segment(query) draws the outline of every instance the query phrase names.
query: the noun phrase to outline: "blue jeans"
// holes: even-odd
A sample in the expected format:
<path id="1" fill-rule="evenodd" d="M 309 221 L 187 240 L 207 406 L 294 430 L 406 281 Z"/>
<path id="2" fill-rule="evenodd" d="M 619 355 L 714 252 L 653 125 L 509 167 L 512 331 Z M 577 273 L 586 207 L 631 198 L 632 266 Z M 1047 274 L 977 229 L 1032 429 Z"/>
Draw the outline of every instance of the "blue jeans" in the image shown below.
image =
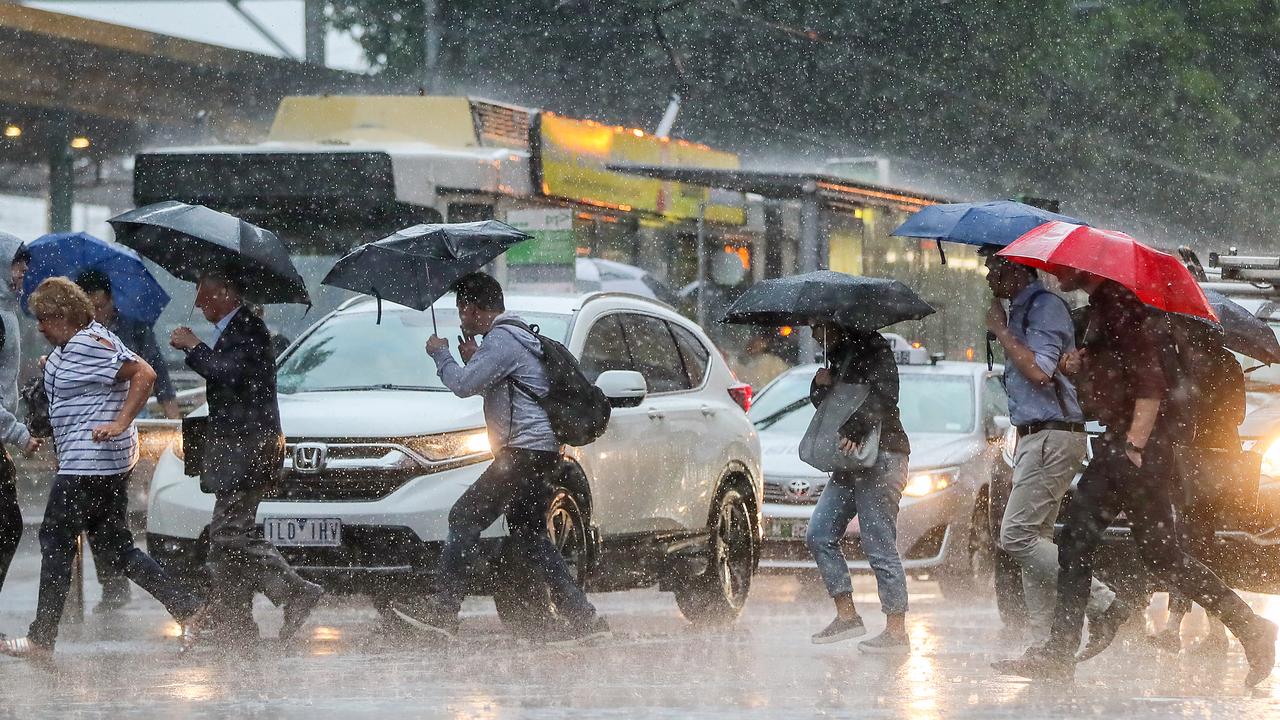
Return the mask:
<path id="1" fill-rule="evenodd" d="M 812 515 L 806 538 L 807 545 L 813 555 L 831 598 L 852 592 L 850 573 L 840 545 L 855 515 L 860 520 L 860 543 L 875 574 L 883 613 L 887 615 L 905 613 L 908 608 L 906 577 L 896 545 L 896 524 L 901 496 L 907 478 L 908 458 L 902 454 L 882 452 L 873 467 L 858 471 L 838 472 L 824 489 Z"/>
<path id="2" fill-rule="evenodd" d="M 584 624 L 596 615 L 595 608 L 574 581 L 565 560 L 548 535 L 546 517 L 553 482 L 560 465 L 560 453 L 502 447 L 495 455 L 493 463 L 454 504 L 449 515 L 449 533 L 440 558 L 437 576 L 438 592 L 435 599 L 443 611 L 457 614 L 466 593 L 468 571 L 479 551 L 481 533 L 502 515 L 506 515 L 512 543 L 518 543 L 536 577 L 546 584 L 557 609 L 567 620 Z"/>

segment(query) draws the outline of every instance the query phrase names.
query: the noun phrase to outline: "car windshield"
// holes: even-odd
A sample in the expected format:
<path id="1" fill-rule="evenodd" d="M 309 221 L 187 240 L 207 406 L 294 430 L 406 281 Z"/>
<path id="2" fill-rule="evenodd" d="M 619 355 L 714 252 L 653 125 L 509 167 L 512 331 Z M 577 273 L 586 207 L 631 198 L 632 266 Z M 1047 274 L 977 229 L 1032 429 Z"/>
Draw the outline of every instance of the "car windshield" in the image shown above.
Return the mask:
<path id="1" fill-rule="evenodd" d="M 965 434 L 973 432 L 976 420 L 974 388 L 970 376 L 907 372 L 900 374 L 900 390 L 899 409 L 904 428 L 910 434 L 936 433 Z M 760 395 L 752 407 L 750 415 L 758 430 L 797 434 L 805 432 L 815 412 L 807 396 L 813 374 L 806 372 L 793 372 L 781 378 Z"/>
<path id="2" fill-rule="evenodd" d="M 283 360 L 278 371 L 278 389 L 284 393 L 379 389 L 403 389 L 429 391 L 445 391 L 436 373 L 434 364 L 425 353 L 425 343 L 432 333 L 431 313 L 389 309 L 378 325 L 375 314 L 365 313 L 333 316 L 316 327 Z M 543 335 L 564 342 L 570 319 L 567 315 L 520 313 L 525 321 L 538 326 Z M 451 309 L 436 309 L 440 336 L 449 340 L 456 359 L 457 337 L 461 334 L 457 312 Z"/>

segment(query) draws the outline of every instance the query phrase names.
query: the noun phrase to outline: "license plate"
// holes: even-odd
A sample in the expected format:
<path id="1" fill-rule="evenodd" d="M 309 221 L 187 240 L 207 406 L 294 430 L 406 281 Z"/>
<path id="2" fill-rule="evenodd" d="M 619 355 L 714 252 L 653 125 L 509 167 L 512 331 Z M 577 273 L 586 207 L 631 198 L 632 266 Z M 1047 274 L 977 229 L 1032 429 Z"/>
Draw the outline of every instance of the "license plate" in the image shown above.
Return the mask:
<path id="1" fill-rule="evenodd" d="M 264 537 L 276 546 L 316 546 L 333 547 L 341 545 L 342 521 L 337 518 L 265 518 L 264 523 Z"/>
<path id="2" fill-rule="evenodd" d="M 799 520 L 777 519 L 770 519 L 766 526 L 767 536 L 774 539 L 803 540 L 807 533 L 808 522 Z"/>

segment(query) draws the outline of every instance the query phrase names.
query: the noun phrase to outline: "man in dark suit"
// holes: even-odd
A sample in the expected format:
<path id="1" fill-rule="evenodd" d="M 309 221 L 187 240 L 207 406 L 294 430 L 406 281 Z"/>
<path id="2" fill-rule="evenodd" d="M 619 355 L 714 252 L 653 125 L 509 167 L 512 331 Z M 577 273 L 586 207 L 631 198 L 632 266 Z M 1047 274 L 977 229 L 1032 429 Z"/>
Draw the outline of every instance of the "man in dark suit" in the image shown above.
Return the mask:
<path id="1" fill-rule="evenodd" d="M 301 627 L 324 593 L 319 586 L 302 579 L 287 563 L 272 544 L 257 532 L 255 518 L 263 493 L 274 482 L 282 466 L 285 442 L 280 422 L 276 390 L 275 359 L 269 331 L 263 321 L 246 308 L 232 273 L 208 270 L 197 286 L 196 304 L 217 333 L 211 346 L 201 341 L 190 328 L 180 327 L 172 333 L 171 345 L 187 354 L 186 364 L 206 380 L 209 413 L 201 488 L 217 497 L 209 532 L 208 567 L 213 605 L 228 620 L 224 640 L 256 639 L 256 629 L 248 618 L 248 630 L 254 638 L 237 637 L 246 633 L 242 611 L 237 622 L 237 609 L 259 589 L 276 605 L 285 609 L 280 639 L 290 639 Z"/>

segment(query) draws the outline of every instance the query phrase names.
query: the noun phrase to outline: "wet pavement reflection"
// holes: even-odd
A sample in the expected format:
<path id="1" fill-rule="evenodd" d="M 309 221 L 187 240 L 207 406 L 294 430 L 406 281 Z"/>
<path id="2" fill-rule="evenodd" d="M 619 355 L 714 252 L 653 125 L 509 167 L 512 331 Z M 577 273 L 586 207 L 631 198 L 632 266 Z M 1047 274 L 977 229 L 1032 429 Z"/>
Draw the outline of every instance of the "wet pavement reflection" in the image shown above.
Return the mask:
<path id="1" fill-rule="evenodd" d="M 53 667 L 45 668 L 0 658 L 3 695 L 0 717 L 210 718 L 227 716 L 285 718 L 402 716 L 471 719 L 601 717 L 709 718 L 856 717 L 911 719 L 1085 717 L 1145 718 L 1190 717 L 1272 718 L 1280 711 L 1280 687 L 1274 679 L 1249 692 L 1241 685 L 1245 663 L 1237 646 L 1220 662 L 1159 653 L 1140 639 L 1146 629 L 1136 625 L 1114 649 L 1080 668 L 1074 685 L 1058 686 L 994 677 L 989 662 L 1020 651 L 1023 640 L 1003 633 L 991 600 L 962 603 L 942 598 L 933 582 L 913 581 L 909 629 L 915 650 L 908 658 L 861 656 L 854 643 L 813 646 L 807 637 L 830 620 L 830 605 L 816 585 L 788 578 L 760 578 L 741 623 L 731 630 L 694 630 L 682 620 L 670 596 L 652 591 L 599 595 L 599 605 L 615 629 L 616 637 L 593 646 L 562 649 L 516 643 L 502 632 L 488 600 L 468 600 L 464 621 L 467 639 L 448 645 L 382 633 L 378 614 L 364 603 L 339 599 L 322 606 L 301 640 L 287 647 L 269 640 L 245 657 L 178 656 L 174 626 L 156 603 L 136 591 L 131 605 L 111 618 L 89 615 L 83 625 L 66 626 Z M 36 559 L 24 554 L 0 599 L 0 631 L 21 633 L 34 607 Z M 859 578 L 857 599 L 873 635 L 881 627 L 871 578 Z M 1271 619 L 1280 620 L 1280 599 L 1252 594 L 1248 599 Z M 265 634 L 274 633 L 280 615 L 264 603 L 257 610 Z M 1163 595 L 1159 597 L 1147 623 L 1163 620 Z M 1204 630 L 1202 617 L 1186 626 L 1192 638 Z M 98 592 L 91 582 L 87 592 L 91 604 Z"/>

